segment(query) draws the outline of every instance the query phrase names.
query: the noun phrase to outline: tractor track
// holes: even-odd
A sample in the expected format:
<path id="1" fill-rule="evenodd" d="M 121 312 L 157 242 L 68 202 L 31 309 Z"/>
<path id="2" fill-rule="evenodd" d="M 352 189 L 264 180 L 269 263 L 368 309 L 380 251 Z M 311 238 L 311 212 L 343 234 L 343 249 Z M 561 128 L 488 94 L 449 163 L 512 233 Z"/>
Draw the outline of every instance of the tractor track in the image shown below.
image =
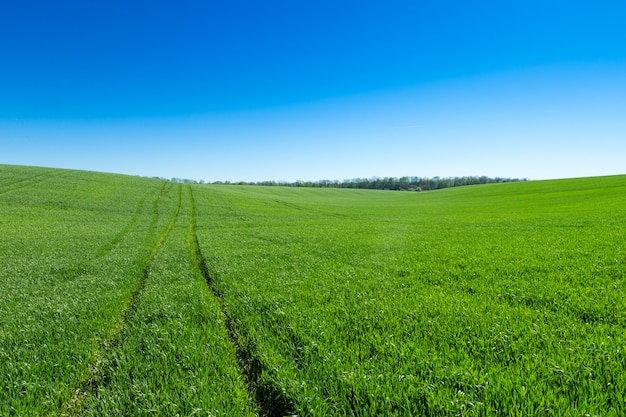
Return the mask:
<path id="1" fill-rule="evenodd" d="M 138 221 L 145 203 L 148 197 L 154 190 L 149 190 L 138 202 L 135 209 L 133 216 L 123 228 L 114 236 L 112 240 L 100 248 L 95 257 L 90 261 L 100 258 L 104 256 L 113 250 L 118 243 L 128 234 L 131 229 Z M 163 188 L 162 186 L 159 197 L 162 193 Z"/>
<path id="2" fill-rule="evenodd" d="M 178 218 L 181 206 L 181 187 L 179 183 L 177 191 L 177 205 L 166 227 L 158 236 L 155 243 L 150 252 L 144 266 L 138 283 L 133 290 L 127 303 L 106 336 L 99 344 L 97 351 L 93 355 L 94 359 L 87 368 L 86 374 L 79 382 L 75 388 L 72 397 L 63 405 L 61 416 L 66 417 L 77 416 L 81 414 L 88 405 L 89 399 L 100 387 L 106 383 L 106 377 L 105 370 L 110 361 L 109 357 L 114 348 L 123 342 L 123 332 L 134 315 L 138 306 L 140 296 L 145 287 L 150 274 L 151 266 L 156 255 L 174 226 Z M 151 227 L 155 228 L 158 220 L 158 204 L 166 190 L 167 181 L 163 186 L 159 195 L 154 204 L 154 216 Z"/>
<path id="3" fill-rule="evenodd" d="M 236 322 L 229 313 L 224 301 L 223 296 L 217 288 L 209 270 L 206 259 L 201 249 L 197 233 L 196 216 L 196 205 L 191 186 L 188 186 L 190 211 L 187 238 L 187 245 L 209 289 L 218 302 L 224 319 L 224 324 L 228 332 L 230 343 L 234 346 L 240 372 L 248 386 L 248 392 L 258 408 L 260 417 L 280 417 L 293 415 L 295 407 L 294 402 L 284 394 L 280 388 L 266 381 L 261 381 L 262 374 L 267 371 L 266 367 L 260 359 L 257 350 L 243 326 L 237 326 Z"/>
<path id="4" fill-rule="evenodd" d="M 3 194 L 23 189 L 43 182 L 49 179 L 65 175 L 72 171 L 68 170 L 55 170 L 55 172 L 47 172 L 27 177 L 1 186 L 0 189 L 0 194 Z"/>
<path id="5" fill-rule="evenodd" d="M 93 257 L 87 259 L 76 266 L 57 268 L 50 271 L 50 273 L 62 277 L 64 282 L 70 279 L 76 279 L 84 275 L 90 271 L 95 262 L 112 252 L 115 248 L 137 223 L 141 214 L 148 197 L 155 190 L 150 190 L 141 197 L 136 206 L 133 215 L 123 228 L 120 229 L 111 240 L 100 247 Z M 163 190 L 164 184 L 156 200 L 158 201 Z"/>

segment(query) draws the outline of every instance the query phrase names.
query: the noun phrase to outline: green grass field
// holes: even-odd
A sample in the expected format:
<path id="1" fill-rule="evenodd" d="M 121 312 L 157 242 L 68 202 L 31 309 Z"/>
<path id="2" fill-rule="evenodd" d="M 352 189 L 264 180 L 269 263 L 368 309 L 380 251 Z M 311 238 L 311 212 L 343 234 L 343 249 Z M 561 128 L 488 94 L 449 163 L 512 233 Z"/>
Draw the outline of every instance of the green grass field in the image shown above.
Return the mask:
<path id="1" fill-rule="evenodd" d="M 77 171 L 0 165 L 0 416 L 255 416 L 495 416 L 624 416 L 626 410 L 626 304 L 623 285 L 626 266 L 626 176 L 495 184 L 422 192 L 180 184 L 153 179 Z"/>

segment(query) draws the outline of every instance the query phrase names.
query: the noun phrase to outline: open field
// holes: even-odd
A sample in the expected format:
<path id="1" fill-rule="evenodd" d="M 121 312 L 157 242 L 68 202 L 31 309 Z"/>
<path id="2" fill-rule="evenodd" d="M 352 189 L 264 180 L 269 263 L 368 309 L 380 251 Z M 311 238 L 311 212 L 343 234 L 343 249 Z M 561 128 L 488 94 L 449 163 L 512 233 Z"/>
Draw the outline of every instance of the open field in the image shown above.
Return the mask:
<path id="1" fill-rule="evenodd" d="M 8 167 L 0 167 L 3 181 L 0 191 L 0 416 L 64 415 L 254 415 L 254 409 L 240 375 L 234 348 L 228 337 L 219 303 L 209 289 L 197 263 L 191 207 L 190 189 L 169 182 L 102 174 Z"/>
<path id="2" fill-rule="evenodd" d="M 327 416 L 490 415 L 622 416 L 626 411 L 626 304 L 624 289 L 626 250 L 626 176 L 482 185 L 419 193 L 385 191 L 242 186 L 185 185 L 157 180 L 108 174 L 0 165 L 0 415 L 84 415 Z"/>

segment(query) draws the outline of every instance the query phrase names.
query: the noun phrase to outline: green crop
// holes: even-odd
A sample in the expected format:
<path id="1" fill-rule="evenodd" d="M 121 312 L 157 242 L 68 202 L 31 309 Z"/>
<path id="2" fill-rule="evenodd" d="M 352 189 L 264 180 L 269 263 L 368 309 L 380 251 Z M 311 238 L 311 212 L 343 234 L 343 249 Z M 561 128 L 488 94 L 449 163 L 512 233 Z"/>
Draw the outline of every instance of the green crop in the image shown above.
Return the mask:
<path id="1" fill-rule="evenodd" d="M 105 369 L 106 379 L 99 387 L 86 415 L 159 415 L 250 416 L 254 415 L 245 385 L 239 373 L 234 347 L 230 343 L 219 303 L 208 288 L 195 255 L 197 250 L 194 225 L 194 206 L 190 189 L 186 187 L 179 211 L 171 224 L 172 228 L 149 268 L 144 286 L 136 301 L 137 305 L 120 337 L 120 343 L 109 353 L 110 359 Z"/>
<path id="2" fill-rule="evenodd" d="M 159 180 L 88 172 L 0 165 L 0 416 L 196 415 L 213 416 L 408 416 L 495 415 L 622 416 L 626 409 L 626 302 L 624 292 L 626 233 L 626 176 L 482 185 L 419 193 L 386 191 L 245 186 L 184 185 Z"/>
<path id="3" fill-rule="evenodd" d="M 30 176 L 7 183 L 0 189 L 1 224 L 0 253 L 0 294 L 0 382 L 1 386 L 0 415 L 44 415 L 56 410 L 71 397 L 104 343 L 115 330 L 117 320 L 141 276 L 141 260 L 147 256 L 146 246 L 150 233 L 152 213 L 162 187 L 162 183 L 128 180 L 123 177 L 24 169 L 25 174 L 39 173 L 35 182 Z M 6 169 L 17 175 L 21 171 Z"/>
<path id="4" fill-rule="evenodd" d="M 254 410 L 240 376 L 234 348 L 230 342 L 218 302 L 204 280 L 197 259 L 189 191 L 169 182 L 92 173 L 11 167 L 1 167 L 5 181 L 0 189 L 0 294 L 0 415 L 164 415 L 250 415 Z"/>
<path id="5" fill-rule="evenodd" d="M 376 191 L 210 186 L 197 193 L 202 210 L 200 239 L 216 287 L 233 322 L 237 323 L 239 341 L 262 368 L 256 383 L 268 391 L 267 402 L 281 407 L 283 414 L 356 416 L 369 415 L 619 415 L 624 413 L 626 366 L 626 304 L 623 291 L 626 212 L 626 177 L 611 177 L 479 186 L 417 194 Z"/>

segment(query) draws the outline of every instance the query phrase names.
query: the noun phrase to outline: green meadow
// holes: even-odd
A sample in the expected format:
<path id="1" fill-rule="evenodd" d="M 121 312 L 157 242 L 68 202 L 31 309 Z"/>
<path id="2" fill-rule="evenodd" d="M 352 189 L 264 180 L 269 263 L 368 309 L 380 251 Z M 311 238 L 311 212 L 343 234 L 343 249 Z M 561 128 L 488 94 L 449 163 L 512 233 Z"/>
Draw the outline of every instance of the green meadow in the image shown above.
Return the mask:
<path id="1" fill-rule="evenodd" d="M 489 184 L 420 192 L 256 186 L 181 184 L 162 180 L 90 172 L 0 165 L 0 415 L 7 416 L 623 416 L 626 412 L 626 304 L 624 284 L 626 265 L 626 176 Z"/>

